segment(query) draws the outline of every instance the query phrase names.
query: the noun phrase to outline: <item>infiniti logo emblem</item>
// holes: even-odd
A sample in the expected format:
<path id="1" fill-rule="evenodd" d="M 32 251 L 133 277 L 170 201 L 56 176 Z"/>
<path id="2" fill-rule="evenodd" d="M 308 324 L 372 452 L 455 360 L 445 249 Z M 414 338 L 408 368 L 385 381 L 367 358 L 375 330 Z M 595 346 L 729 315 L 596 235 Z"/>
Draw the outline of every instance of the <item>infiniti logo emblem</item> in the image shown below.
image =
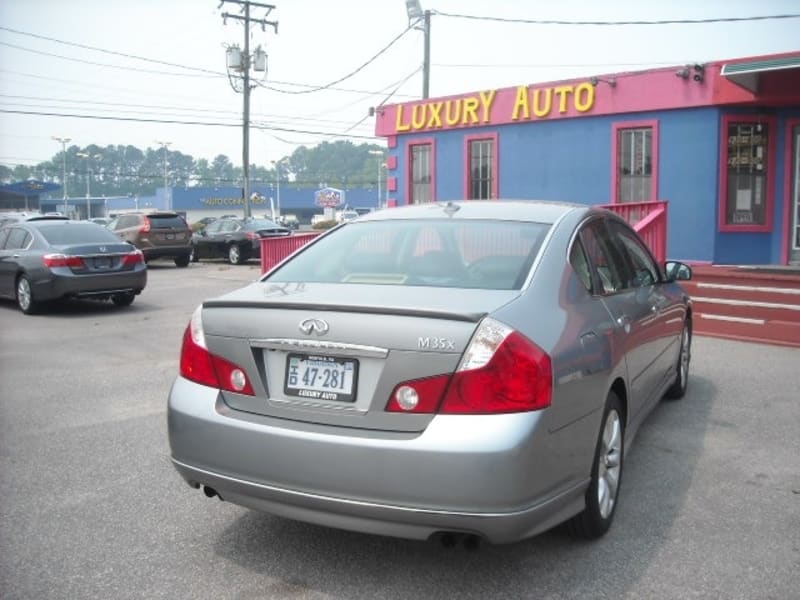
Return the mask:
<path id="1" fill-rule="evenodd" d="M 307 335 L 314 333 L 318 336 L 325 335 L 329 330 L 329 326 L 327 322 L 321 319 L 309 318 L 300 322 L 299 327 L 300 331 Z"/>

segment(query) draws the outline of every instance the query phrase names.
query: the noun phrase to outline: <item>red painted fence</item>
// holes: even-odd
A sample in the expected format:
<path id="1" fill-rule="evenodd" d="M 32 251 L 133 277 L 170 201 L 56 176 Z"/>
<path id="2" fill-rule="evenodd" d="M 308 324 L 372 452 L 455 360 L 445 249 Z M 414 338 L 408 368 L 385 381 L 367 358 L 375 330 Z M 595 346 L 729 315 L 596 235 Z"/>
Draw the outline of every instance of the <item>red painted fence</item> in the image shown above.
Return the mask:
<path id="1" fill-rule="evenodd" d="M 322 231 L 312 231 L 314 232 L 293 233 L 291 236 L 262 238 L 260 252 L 261 272 L 265 273 L 289 255 L 322 233 Z"/>

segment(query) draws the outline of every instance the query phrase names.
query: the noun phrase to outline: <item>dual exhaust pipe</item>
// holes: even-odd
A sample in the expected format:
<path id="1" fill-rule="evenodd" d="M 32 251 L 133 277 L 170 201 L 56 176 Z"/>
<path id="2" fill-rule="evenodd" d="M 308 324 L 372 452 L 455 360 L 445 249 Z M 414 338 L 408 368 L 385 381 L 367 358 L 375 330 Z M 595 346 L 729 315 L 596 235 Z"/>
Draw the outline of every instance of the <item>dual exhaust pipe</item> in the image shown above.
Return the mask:
<path id="1" fill-rule="evenodd" d="M 479 549 L 481 541 L 481 537 L 474 534 L 455 532 L 445 532 L 434 533 L 429 539 L 432 540 L 438 540 L 442 547 L 447 548 L 454 548 L 459 545 L 468 551 L 475 551 Z M 198 485 L 198 487 L 202 487 L 204 495 L 209 498 L 217 497 L 221 500 L 223 500 L 222 496 L 212 487 L 204 485 L 202 486 Z"/>

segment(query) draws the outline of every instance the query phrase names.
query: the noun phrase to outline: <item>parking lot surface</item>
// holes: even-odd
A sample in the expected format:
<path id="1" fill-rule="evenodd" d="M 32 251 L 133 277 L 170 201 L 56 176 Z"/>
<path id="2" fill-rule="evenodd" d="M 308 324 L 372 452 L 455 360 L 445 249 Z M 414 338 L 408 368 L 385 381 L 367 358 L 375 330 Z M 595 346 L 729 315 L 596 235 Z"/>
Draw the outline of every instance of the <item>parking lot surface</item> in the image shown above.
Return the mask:
<path id="1" fill-rule="evenodd" d="M 643 599 L 706 598 L 782 600 L 799 597 L 800 569 L 800 350 L 696 337 L 689 390 L 684 400 L 662 403 L 643 426 L 626 458 L 619 509 L 610 533 L 596 542 L 577 541 L 560 528 L 516 545 L 482 546 L 476 551 L 340 531 L 277 518 L 209 498 L 185 485 L 170 464 L 165 422 L 166 395 L 177 372 L 181 335 L 194 308 L 204 299 L 236 288 L 259 276 L 257 261 L 239 267 L 213 261 L 179 269 L 168 261 L 150 263 L 148 287 L 128 309 L 89 301 L 63 304 L 40 316 L 23 316 L 12 302 L 0 302 L 0 598 L 115 598 L 288 598 L 305 599 L 448 598 Z"/>

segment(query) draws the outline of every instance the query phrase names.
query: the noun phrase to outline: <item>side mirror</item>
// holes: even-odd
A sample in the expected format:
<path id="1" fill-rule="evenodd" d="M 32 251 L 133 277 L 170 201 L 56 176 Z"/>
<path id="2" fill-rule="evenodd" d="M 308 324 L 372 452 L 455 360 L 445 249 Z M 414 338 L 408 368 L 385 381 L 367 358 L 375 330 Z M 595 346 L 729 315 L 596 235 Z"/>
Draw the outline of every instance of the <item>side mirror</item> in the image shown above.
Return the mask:
<path id="1" fill-rule="evenodd" d="M 666 279 L 669 281 L 684 281 L 691 280 L 692 276 L 692 270 L 690 266 L 678 261 L 667 261 L 665 264 L 665 269 Z"/>

